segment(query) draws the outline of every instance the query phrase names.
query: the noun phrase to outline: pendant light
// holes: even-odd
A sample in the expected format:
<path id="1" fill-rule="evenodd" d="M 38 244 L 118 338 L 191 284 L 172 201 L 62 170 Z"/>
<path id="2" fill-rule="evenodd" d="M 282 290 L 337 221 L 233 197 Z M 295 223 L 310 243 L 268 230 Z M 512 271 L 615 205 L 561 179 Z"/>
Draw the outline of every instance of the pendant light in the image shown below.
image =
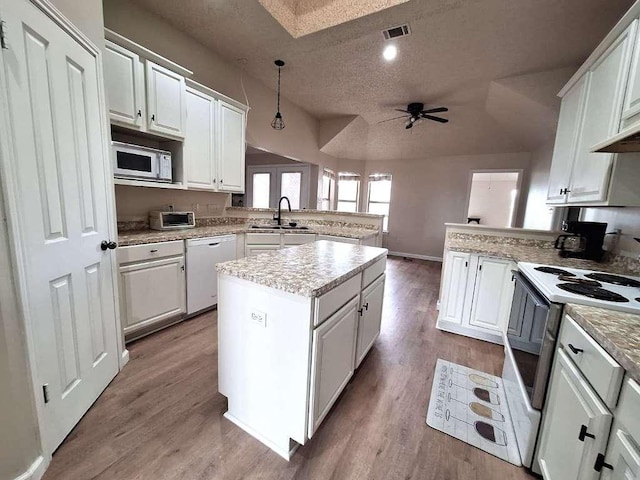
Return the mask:
<path id="1" fill-rule="evenodd" d="M 277 97 L 277 111 L 271 124 L 272 128 L 276 130 L 281 130 L 285 128 L 285 124 L 283 120 L 282 116 L 280 112 L 280 85 L 281 69 L 285 64 L 285 62 L 281 60 L 277 60 L 273 63 L 278 67 L 278 74 Z"/>

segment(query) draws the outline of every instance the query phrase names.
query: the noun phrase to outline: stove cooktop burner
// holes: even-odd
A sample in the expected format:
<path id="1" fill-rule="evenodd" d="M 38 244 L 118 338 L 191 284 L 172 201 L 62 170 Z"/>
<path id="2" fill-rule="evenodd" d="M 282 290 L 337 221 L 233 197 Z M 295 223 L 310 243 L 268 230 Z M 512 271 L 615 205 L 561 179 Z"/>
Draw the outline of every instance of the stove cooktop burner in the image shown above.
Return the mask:
<path id="1" fill-rule="evenodd" d="M 545 273 L 553 274 L 556 275 L 575 276 L 574 274 L 565 270 L 559 268 L 544 266 L 538 266 L 540 267 L 535 267 L 535 270 Z"/>
<path id="2" fill-rule="evenodd" d="M 592 279 L 606 283 L 623 286 L 630 287 L 640 287 L 640 281 L 630 278 L 622 276 L 610 274 L 602 273 L 589 273 L 584 276 Z"/>
<path id="3" fill-rule="evenodd" d="M 603 288 L 588 285 L 572 283 L 559 283 L 557 287 L 568 292 L 589 297 L 594 299 L 615 302 L 629 302 L 629 300 L 623 296 L 615 292 L 610 291 Z"/>
<path id="4" fill-rule="evenodd" d="M 568 282 L 578 284 L 586 285 L 596 287 L 601 287 L 602 285 L 601 283 L 595 280 L 564 275 L 559 275 L 557 279 L 564 282 Z"/>

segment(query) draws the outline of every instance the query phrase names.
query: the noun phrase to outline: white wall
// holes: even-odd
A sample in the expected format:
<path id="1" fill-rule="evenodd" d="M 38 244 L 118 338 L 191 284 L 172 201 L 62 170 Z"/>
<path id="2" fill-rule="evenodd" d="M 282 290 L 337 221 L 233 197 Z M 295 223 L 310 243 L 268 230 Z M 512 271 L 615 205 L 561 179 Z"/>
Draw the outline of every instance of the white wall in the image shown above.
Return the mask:
<path id="1" fill-rule="evenodd" d="M 529 188 L 528 197 L 522 199 L 526 202 L 526 210 L 523 224 L 523 228 L 539 229 L 543 230 L 552 228 L 554 215 L 554 208 L 546 205 L 546 202 L 550 169 L 554 144 L 554 138 L 540 147 L 539 149 L 532 153 L 529 177 Z"/>
<path id="2" fill-rule="evenodd" d="M 588 208 L 582 210 L 581 220 L 588 221 L 604 222 L 608 224 L 607 231 L 610 232 L 616 229 L 621 229 L 621 234 L 618 240 L 615 236 L 608 235 L 605 240 L 605 247 L 618 253 L 637 259 L 640 254 L 640 243 L 634 240 L 634 237 L 640 238 L 640 207 L 620 207 L 618 208 Z"/>
<path id="3" fill-rule="evenodd" d="M 370 173 L 381 172 L 392 174 L 391 206 L 389 220 L 389 232 L 385 237 L 385 246 L 391 251 L 416 254 L 429 257 L 442 258 L 445 234 L 445 222 L 466 223 L 469 177 L 471 170 L 498 169 L 518 169 L 529 170 L 530 153 L 508 153 L 484 155 L 440 157 L 401 161 L 373 162 L 364 163 L 364 180 L 362 184 L 362 202 L 366 200 L 367 185 L 366 178 Z M 350 171 L 358 171 L 353 164 L 341 161 L 339 170 Z M 515 226 L 521 225 L 522 209 L 520 207 Z M 527 196 L 523 187 L 522 207 Z M 361 210 L 366 212 L 366 204 L 362 203 Z"/>
<path id="4" fill-rule="evenodd" d="M 468 217 L 480 217 L 480 224 L 489 226 L 500 227 L 507 227 L 511 226 L 512 202 L 512 192 L 517 189 L 517 179 L 494 181 L 478 180 L 474 178 L 471 188 L 469 202 Z"/>

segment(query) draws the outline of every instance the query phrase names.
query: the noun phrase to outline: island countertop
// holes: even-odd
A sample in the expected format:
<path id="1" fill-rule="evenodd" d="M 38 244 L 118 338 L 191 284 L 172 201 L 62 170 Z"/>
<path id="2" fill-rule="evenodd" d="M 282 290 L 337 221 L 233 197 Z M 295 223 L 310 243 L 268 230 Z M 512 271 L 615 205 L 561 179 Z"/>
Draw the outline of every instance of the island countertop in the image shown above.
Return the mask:
<path id="1" fill-rule="evenodd" d="M 387 249 L 375 247 L 361 246 L 323 240 L 277 251 L 265 253 L 228 262 L 217 264 L 217 271 L 221 274 L 232 276 L 286 292 L 307 297 L 317 297 L 358 274 L 387 255 Z"/>

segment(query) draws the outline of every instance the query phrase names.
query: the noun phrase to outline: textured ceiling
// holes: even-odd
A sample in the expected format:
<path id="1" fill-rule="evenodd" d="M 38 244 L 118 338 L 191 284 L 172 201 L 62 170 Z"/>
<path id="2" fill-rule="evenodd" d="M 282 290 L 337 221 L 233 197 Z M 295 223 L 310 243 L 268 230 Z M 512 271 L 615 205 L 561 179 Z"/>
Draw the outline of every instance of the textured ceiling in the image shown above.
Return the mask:
<path id="1" fill-rule="evenodd" d="M 530 151 L 553 135 L 558 104 L 555 93 L 634 1 L 626 0 L 415 0 L 300 38 L 294 38 L 255 0 L 134 0 L 232 61 L 244 57 L 246 72 L 271 86 L 275 83 L 274 59 L 281 58 L 288 63 L 282 73 L 283 95 L 323 121 L 319 142 L 323 152 L 341 158 L 382 160 L 436 156 Z M 377 124 L 383 120 L 397 115 L 393 110 L 415 100 L 430 106 L 447 106 L 450 124 L 424 123 L 405 131 L 402 120 Z M 386 45 L 380 30 L 405 22 L 410 23 L 412 35 L 395 40 L 399 55 L 394 62 L 386 63 L 380 55 Z"/>

